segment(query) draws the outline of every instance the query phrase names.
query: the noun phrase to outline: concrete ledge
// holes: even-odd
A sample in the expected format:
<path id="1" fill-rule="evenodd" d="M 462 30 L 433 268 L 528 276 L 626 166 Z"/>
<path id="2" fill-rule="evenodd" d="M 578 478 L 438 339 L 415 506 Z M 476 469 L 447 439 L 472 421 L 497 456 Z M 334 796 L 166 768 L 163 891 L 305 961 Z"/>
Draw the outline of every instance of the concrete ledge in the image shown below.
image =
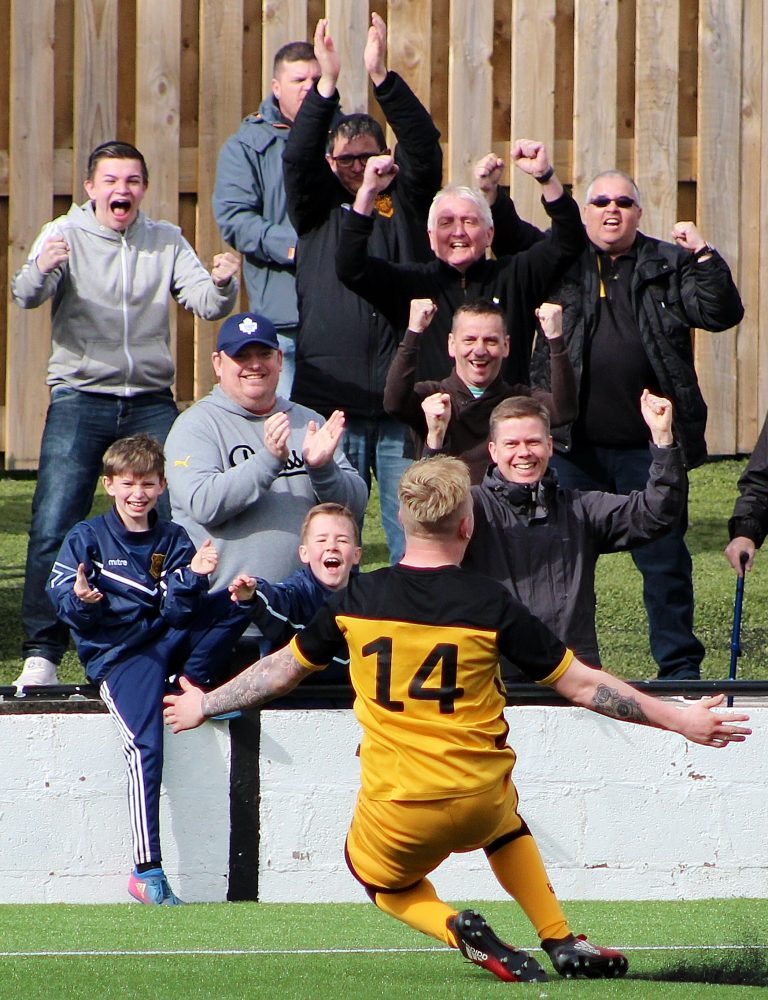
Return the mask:
<path id="1" fill-rule="evenodd" d="M 768 754 L 768 707 L 750 708 L 755 734 L 744 744 L 717 751 L 688 744 L 678 736 L 617 723 L 574 708 L 522 707 L 507 709 L 512 744 L 519 754 L 515 776 L 522 812 L 537 838 L 559 896 L 572 899 L 672 899 L 768 895 L 768 792 L 763 771 Z M 3 847 L 0 863 L 0 902 L 123 902 L 130 861 L 124 766 L 119 742 L 110 717 L 98 714 L 0 715 L 0 819 Z M 265 901 L 341 901 L 367 898 L 344 866 L 342 848 L 358 785 L 358 726 L 351 711 L 262 711 L 258 772 L 238 776 L 261 791 L 259 897 Z M 189 901 L 224 901 L 230 869 L 230 735 L 227 723 L 211 723 L 194 732 L 166 738 L 166 781 L 162 799 L 164 863 L 176 891 Z M 439 890 L 448 898 L 503 898 L 480 854 L 452 858 L 434 877 Z"/>

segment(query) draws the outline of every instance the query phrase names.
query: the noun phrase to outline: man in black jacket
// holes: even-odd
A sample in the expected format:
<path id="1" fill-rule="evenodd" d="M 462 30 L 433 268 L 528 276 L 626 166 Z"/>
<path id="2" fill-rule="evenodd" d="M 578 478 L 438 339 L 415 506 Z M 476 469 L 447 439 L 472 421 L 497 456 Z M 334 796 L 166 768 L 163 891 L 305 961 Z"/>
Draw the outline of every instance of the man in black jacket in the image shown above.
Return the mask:
<path id="1" fill-rule="evenodd" d="M 432 301 L 416 299 L 412 301 L 408 329 L 398 348 L 386 382 L 383 404 L 388 412 L 411 428 L 419 457 L 441 453 L 460 457 L 468 466 L 472 484 L 480 484 L 488 468 L 488 438 L 490 415 L 499 402 L 511 396 L 532 395 L 546 405 L 553 425 L 572 420 L 576 414 L 576 393 L 572 367 L 562 336 L 562 309 L 550 303 L 543 303 L 536 312 L 542 332 L 549 342 L 552 362 L 552 392 L 531 389 L 523 384 L 509 385 L 501 375 L 502 364 L 509 353 L 509 340 L 504 313 L 498 305 L 486 299 L 469 300 L 455 311 L 447 350 L 455 365 L 447 379 L 414 381 L 420 353 L 420 342 L 437 309 Z"/>
<path id="2" fill-rule="evenodd" d="M 451 184 L 437 193 L 430 208 L 428 220 L 429 241 L 437 259 L 424 263 L 397 264 L 385 259 L 376 249 L 373 207 L 377 192 L 387 183 L 391 165 L 387 156 L 370 160 L 352 209 L 343 220 L 337 255 L 337 273 L 346 286 L 366 298 L 399 329 L 407 328 L 411 299 L 431 299 L 437 306 L 436 316 L 422 338 L 417 379 L 439 380 L 448 376 L 452 367 L 447 347 L 454 311 L 469 299 L 486 298 L 497 302 L 506 313 L 511 352 L 501 372 L 508 383 L 527 383 L 536 309 L 548 296 L 548 291 L 583 250 L 586 241 L 577 206 L 558 180 L 544 144 L 531 139 L 516 142 L 511 153 L 516 166 L 540 184 L 544 207 L 552 220 L 552 233 L 520 252 L 494 261 L 485 258 L 494 236 L 491 209 L 480 190 Z"/>
<path id="3" fill-rule="evenodd" d="M 707 412 L 694 368 L 691 327 L 720 332 L 740 322 L 744 309 L 727 264 L 691 222 L 677 222 L 672 233 L 674 244 L 646 236 L 637 229 L 642 215 L 640 196 L 631 177 L 613 169 L 597 176 L 586 193 L 585 220 L 589 245 L 551 297 L 563 306 L 565 335 L 579 387 L 579 415 L 573 425 L 556 429 L 557 453 L 553 461 L 562 486 L 586 490 L 603 489 L 624 492 L 642 488 L 648 477 L 648 430 L 636 405 L 643 387 L 671 399 L 675 412 L 675 429 L 688 469 L 700 465 L 706 456 L 705 429 Z M 642 574 L 651 648 L 661 679 L 698 679 L 704 648 L 693 632 L 693 596 L 691 559 L 684 538 L 688 516 L 684 508 L 678 525 L 662 539 L 633 553 L 633 560 Z M 548 385 L 548 357 L 537 345 L 532 362 L 532 385 Z M 494 206 L 497 238 L 503 234 L 501 215 L 505 202 L 501 197 Z"/>
<path id="4" fill-rule="evenodd" d="M 396 563 L 402 551 L 402 530 L 397 519 L 397 483 L 407 464 L 405 428 L 384 412 L 382 397 L 386 375 L 405 323 L 397 330 L 378 312 L 337 280 L 334 261 L 345 206 L 355 199 L 368 159 L 385 151 L 385 137 L 377 121 L 366 114 L 344 116 L 327 137 L 340 102 L 336 86 L 340 68 L 339 57 L 324 19 L 318 22 L 313 45 L 322 76 L 305 98 L 285 146 L 284 172 L 289 215 L 299 237 L 297 249 L 297 286 L 299 309 L 295 379 L 291 398 L 327 415 L 341 406 L 347 416 L 343 449 L 370 487 L 371 470 L 378 480 L 383 523 L 391 560 Z M 429 259 L 425 220 L 430 202 L 441 181 L 442 163 L 439 135 L 428 113 L 402 79 L 385 68 L 386 28 L 381 18 L 374 13 L 364 53 L 365 64 L 374 86 L 374 94 L 398 140 L 394 159 L 401 170 L 377 199 L 374 232 L 375 251 L 390 260 L 405 261 Z"/>
<path id="5" fill-rule="evenodd" d="M 642 416 L 651 433 L 650 467 L 644 489 L 625 495 L 562 488 L 548 466 L 553 452 L 548 409 L 537 399 L 515 396 L 500 403 L 491 414 L 489 451 L 494 464 L 480 486 L 473 487 L 475 526 L 463 566 L 486 573 L 501 583 L 589 665 L 601 666 L 595 626 L 595 567 L 600 554 L 636 548 L 663 536 L 678 520 L 685 501 L 685 474 L 680 448 L 673 445 L 671 404 L 667 400 L 644 391 L 641 400 Z M 505 679 L 518 679 L 506 664 L 502 664 Z"/>

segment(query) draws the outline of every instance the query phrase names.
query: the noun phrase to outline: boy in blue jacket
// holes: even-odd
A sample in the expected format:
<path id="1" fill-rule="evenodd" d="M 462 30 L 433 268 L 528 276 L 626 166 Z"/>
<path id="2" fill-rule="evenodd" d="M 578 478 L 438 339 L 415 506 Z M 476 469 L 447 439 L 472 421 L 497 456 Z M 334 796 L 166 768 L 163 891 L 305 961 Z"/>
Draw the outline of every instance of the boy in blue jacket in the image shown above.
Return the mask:
<path id="1" fill-rule="evenodd" d="M 259 654 L 263 656 L 286 645 L 294 635 L 309 623 L 318 609 L 333 593 L 346 587 L 352 570 L 359 565 L 362 553 L 359 541 L 359 528 L 352 512 L 342 504 L 328 502 L 315 505 L 306 514 L 300 532 L 299 556 L 304 566 L 276 585 L 244 573 L 237 576 L 229 586 L 232 599 L 249 612 L 251 621 L 260 629 Z M 326 670 L 322 682 L 330 685 L 349 684 L 349 659 L 336 657 Z M 299 702 L 294 698 L 291 703 L 299 707 Z M 311 704 L 317 706 L 316 698 Z"/>
<path id="2" fill-rule="evenodd" d="M 114 442 L 104 454 L 104 489 L 115 501 L 109 513 L 78 523 L 66 536 L 48 582 L 48 593 L 60 619 L 69 626 L 88 679 L 97 686 L 120 732 L 127 766 L 129 805 L 134 863 L 127 891 L 143 904 L 177 905 L 182 902 L 172 891 L 162 867 L 159 824 L 159 801 L 163 761 L 162 700 L 169 676 L 180 673 L 206 688 L 225 678 L 234 643 L 248 624 L 247 613 L 231 603 L 226 592 L 208 595 L 208 576 L 216 568 L 218 553 L 209 539 L 197 551 L 183 527 L 159 519 L 154 507 L 165 489 L 163 449 L 159 443 L 148 435 L 141 434 Z"/>

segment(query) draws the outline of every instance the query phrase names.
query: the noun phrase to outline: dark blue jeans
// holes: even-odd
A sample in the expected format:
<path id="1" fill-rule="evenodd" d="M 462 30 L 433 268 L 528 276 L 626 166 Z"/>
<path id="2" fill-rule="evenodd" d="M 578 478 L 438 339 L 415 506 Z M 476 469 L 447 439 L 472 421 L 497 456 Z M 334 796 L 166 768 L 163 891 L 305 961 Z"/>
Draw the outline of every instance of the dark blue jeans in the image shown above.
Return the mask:
<path id="1" fill-rule="evenodd" d="M 632 558 L 643 577 L 643 598 L 647 614 L 651 652 L 658 666 L 658 679 L 698 679 L 705 649 L 693 632 L 694 602 L 691 558 L 684 539 L 687 523 L 687 511 L 680 522 L 664 537 L 632 551 Z M 651 458 L 648 448 L 626 449 L 593 446 L 580 448 L 567 456 L 557 452 L 552 462 L 563 487 L 585 490 L 600 490 L 622 493 L 645 489 Z"/>
<path id="2" fill-rule="evenodd" d="M 40 655 L 58 664 L 69 644 L 69 629 L 57 619 L 46 592 L 47 581 L 64 537 L 75 524 L 88 516 L 101 470 L 104 451 L 117 439 L 139 433 L 149 433 L 163 443 L 178 412 L 170 390 L 143 394 L 128 398 L 83 392 L 58 385 L 53 390 L 42 439 L 37 483 L 33 499 L 22 604 L 22 620 L 25 636 L 23 656 Z M 170 508 L 166 493 L 157 505 L 160 516 L 170 520 Z"/>
<path id="3" fill-rule="evenodd" d="M 398 518 L 399 502 L 397 493 L 400 477 L 413 460 L 404 456 L 408 434 L 405 425 L 388 416 L 370 419 L 347 416 L 342 444 L 345 455 L 371 490 L 371 471 L 378 482 L 381 518 L 392 565 L 399 561 L 404 551 L 404 534 Z"/>

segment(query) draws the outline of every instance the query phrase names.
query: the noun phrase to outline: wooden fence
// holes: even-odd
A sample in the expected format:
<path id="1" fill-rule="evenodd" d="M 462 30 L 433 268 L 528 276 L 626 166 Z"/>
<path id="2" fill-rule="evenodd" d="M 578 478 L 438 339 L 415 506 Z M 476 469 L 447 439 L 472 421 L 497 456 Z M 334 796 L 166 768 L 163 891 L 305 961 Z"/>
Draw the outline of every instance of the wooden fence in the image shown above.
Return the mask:
<path id="1" fill-rule="evenodd" d="M 710 409 L 709 446 L 714 454 L 750 451 L 768 403 L 768 292 L 760 294 L 768 245 L 768 17 L 763 0 L 390 0 L 379 3 L 362 0 L 0 0 L 0 99 L 0 274 L 4 283 L 21 264 L 40 225 L 81 199 L 85 160 L 91 147 L 112 136 L 135 142 L 150 163 L 151 182 L 145 205 L 149 214 L 179 222 L 205 262 L 222 246 L 209 206 L 218 150 L 244 114 L 255 109 L 269 84 L 272 54 L 284 41 L 311 36 L 317 17 L 327 16 L 344 61 L 340 86 L 346 110 L 366 109 L 371 101 L 361 56 L 371 9 L 379 9 L 389 25 L 389 65 L 404 74 L 432 113 L 445 141 L 446 179 L 467 179 L 472 160 L 492 147 L 504 156 L 511 136 L 541 137 L 552 146 L 558 171 L 580 198 L 591 175 L 613 164 L 632 172 L 644 196 L 643 231 L 667 238 L 676 218 L 692 218 L 733 265 L 748 312 L 739 329 L 722 335 L 697 334 L 697 365 Z M 2 443 L 7 469 L 35 468 L 47 397 L 43 382 L 50 343 L 49 308 L 25 311 L 10 303 L 7 293 L 0 297 L 0 367 L 4 372 Z M 174 318 L 178 399 L 191 400 L 208 390 L 214 327 L 181 311 Z M 541 222 L 534 185 L 512 178 L 513 192 L 523 215 Z"/>

